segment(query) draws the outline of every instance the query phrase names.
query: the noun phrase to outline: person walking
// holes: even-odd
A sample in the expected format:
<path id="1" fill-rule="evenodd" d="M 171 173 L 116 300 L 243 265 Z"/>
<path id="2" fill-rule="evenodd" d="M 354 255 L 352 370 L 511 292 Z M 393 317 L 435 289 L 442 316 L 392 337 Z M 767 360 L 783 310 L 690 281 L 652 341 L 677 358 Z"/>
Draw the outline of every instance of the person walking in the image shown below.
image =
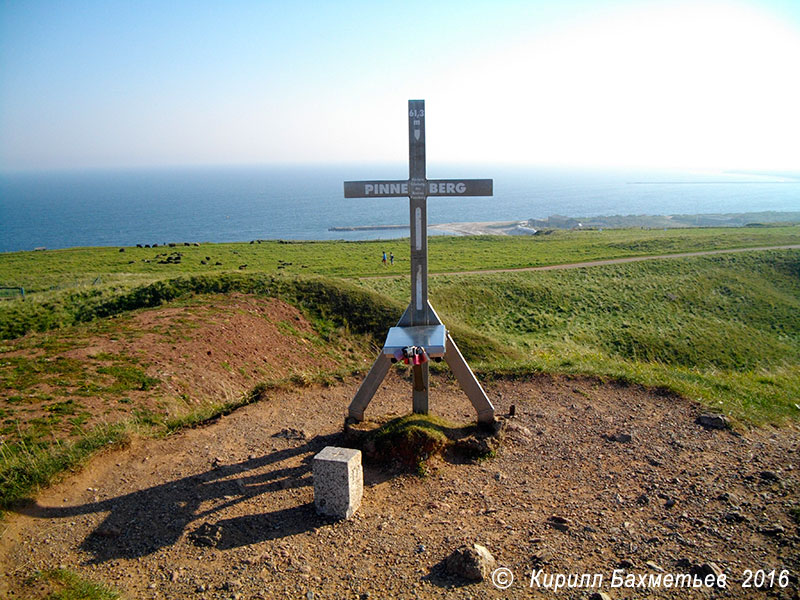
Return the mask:
<path id="1" fill-rule="evenodd" d="M 385 252 L 386 251 L 383 251 L 382 256 L 382 264 L 385 266 L 387 262 L 387 256 Z"/>
<path id="2" fill-rule="evenodd" d="M 392 252 L 391 251 L 389 257 L 390 265 L 393 266 L 394 260 L 394 256 Z"/>

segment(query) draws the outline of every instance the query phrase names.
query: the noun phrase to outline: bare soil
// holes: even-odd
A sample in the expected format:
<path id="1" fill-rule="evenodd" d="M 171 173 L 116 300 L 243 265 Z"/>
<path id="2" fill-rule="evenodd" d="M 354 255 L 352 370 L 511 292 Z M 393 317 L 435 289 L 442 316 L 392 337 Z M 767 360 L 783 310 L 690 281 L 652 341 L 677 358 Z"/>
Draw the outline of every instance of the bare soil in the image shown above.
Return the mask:
<path id="1" fill-rule="evenodd" d="M 0 407 L 19 414 L 24 410 L 25 421 L 51 416 L 53 404 L 69 402 L 85 417 L 81 424 L 83 428 L 128 418 L 132 409 L 171 418 L 204 405 L 236 400 L 261 381 L 278 381 L 296 374 L 310 378 L 317 372 L 334 370 L 342 365 L 343 357 L 353 358 L 354 348 L 338 348 L 336 356 L 321 343 L 311 325 L 298 309 L 278 299 L 232 294 L 194 298 L 190 304 L 138 311 L 115 320 L 114 326 L 88 334 L 81 326 L 66 333 L 32 334 L 13 343 L 11 347 L 20 346 L 25 349 L 2 352 L 1 356 L 41 357 L 45 352 L 36 346 L 41 338 L 63 335 L 58 344 L 66 349 L 47 356 L 46 361 L 69 361 L 80 368 L 81 377 L 40 375 L 36 383 L 21 392 L 10 388 L 0 391 Z M 114 388 L 115 378 L 102 370 L 120 361 L 125 366 L 133 366 L 152 378 L 152 383 L 140 390 L 135 386 Z M 70 419 L 63 419 L 51 429 L 57 439 L 69 438 L 81 430 L 72 426 Z M 12 400 L 20 394 L 24 395 L 24 403 Z M 12 369 L 0 361 L 0 368 Z"/>
<path id="2" fill-rule="evenodd" d="M 92 580 L 109 583 L 131 598 L 581 598 L 601 590 L 614 598 L 798 597 L 800 536 L 789 511 L 798 505 L 798 429 L 789 427 L 738 432 L 707 430 L 694 422 L 702 409 L 689 401 L 655 391 L 596 380 L 539 375 L 514 381 L 493 381 L 485 387 L 502 415 L 514 404 L 517 416 L 507 419 L 498 456 L 472 465 L 436 460 L 428 477 L 400 474 L 381 466 L 366 466 L 363 505 L 351 520 L 337 522 L 315 515 L 310 468 L 313 455 L 324 447 L 342 443 L 342 425 L 347 406 L 360 381 L 354 379 L 337 386 L 281 390 L 216 422 L 163 439 L 134 440 L 128 448 L 99 455 L 83 470 L 42 493 L 36 503 L 21 507 L 3 523 L 0 592 L 10 598 L 27 597 L 35 591 L 22 582 L 33 570 L 65 566 Z M 510 568 L 516 580 L 505 592 L 495 589 L 490 581 L 471 583 L 445 573 L 444 559 L 462 543 L 474 541 L 487 547 L 501 566 Z M 684 573 L 712 561 L 728 576 L 725 590 L 610 588 L 614 569 L 635 574 Z M 452 380 L 433 376 L 431 411 L 459 423 L 473 419 L 471 406 Z M 368 409 L 369 415 L 388 417 L 409 412 L 411 382 L 394 370 Z M 603 588 L 552 591 L 529 586 L 533 570 L 549 573 L 603 574 Z M 789 585 L 764 591 L 741 587 L 747 570 L 788 570 Z"/>
<path id="3" fill-rule="evenodd" d="M 125 449 L 108 450 L 0 521 L 0 598 L 41 598 L 41 589 L 24 581 L 37 570 L 65 567 L 88 579 L 112 585 L 128 598 L 268 599 L 497 598 L 586 598 L 598 591 L 615 598 L 797 598 L 800 571 L 798 426 L 744 431 L 708 430 L 695 422 L 706 409 L 672 394 L 588 378 L 533 375 L 525 378 L 487 382 L 485 388 L 504 424 L 496 457 L 473 464 L 431 459 L 427 477 L 403 474 L 386 465 L 366 465 L 364 502 L 351 520 L 338 522 L 318 516 L 314 509 L 310 459 L 326 445 L 344 445 L 343 424 L 348 405 L 362 380 L 353 377 L 338 385 L 273 389 L 263 400 L 203 426 L 160 439 L 133 439 Z M 336 365 L 298 310 L 275 300 L 235 296 L 224 299 L 138 312 L 118 332 L 94 336 L 68 351 L 73 358 L 139 352 L 150 374 L 163 382 L 150 398 L 170 394 L 221 401 L 252 386 L 263 373 L 289 374 L 291 369 L 321 369 Z M 500 566 L 510 569 L 516 581 L 502 592 L 489 581 L 469 582 L 447 573 L 443 562 L 457 547 L 474 541 L 487 547 Z M 708 570 L 711 562 L 727 576 L 727 589 L 611 588 L 614 571 L 633 578 Z M 367 411 L 368 418 L 385 419 L 410 412 L 411 382 L 402 368 L 393 369 Z M 470 403 L 450 377 L 431 377 L 431 412 L 459 424 L 475 420 Z M 530 586 L 532 574 L 541 570 L 543 574 L 603 575 L 602 587 L 558 590 Z M 761 590 L 742 587 L 748 570 L 776 571 L 772 588 Z M 779 574 L 786 569 L 786 587 L 779 587 Z"/>

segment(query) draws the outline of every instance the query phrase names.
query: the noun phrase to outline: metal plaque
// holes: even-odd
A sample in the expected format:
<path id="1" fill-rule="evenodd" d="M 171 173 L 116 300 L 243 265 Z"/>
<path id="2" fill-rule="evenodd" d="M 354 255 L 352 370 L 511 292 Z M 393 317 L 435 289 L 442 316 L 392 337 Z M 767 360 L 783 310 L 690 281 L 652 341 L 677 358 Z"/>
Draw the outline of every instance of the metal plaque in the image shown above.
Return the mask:
<path id="1" fill-rule="evenodd" d="M 395 197 L 413 197 L 420 198 L 432 196 L 493 196 L 493 179 L 448 179 L 444 180 L 410 181 L 404 180 L 354 181 L 344 182 L 344 198 Z"/>
<path id="2" fill-rule="evenodd" d="M 391 197 L 409 197 L 409 182 L 405 180 L 383 180 L 381 181 L 350 181 L 344 182 L 344 198 Z"/>
<path id="3" fill-rule="evenodd" d="M 493 179 L 465 179 L 461 180 L 450 179 L 446 180 L 427 180 L 427 196 L 493 196 Z"/>
<path id="4" fill-rule="evenodd" d="M 444 325 L 430 325 L 432 326 L 390 327 L 383 349 L 384 354 L 391 356 L 397 351 L 410 346 L 419 346 L 424 348 L 429 356 L 436 357 L 444 356 L 446 349 L 446 339 L 447 333 Z"/>

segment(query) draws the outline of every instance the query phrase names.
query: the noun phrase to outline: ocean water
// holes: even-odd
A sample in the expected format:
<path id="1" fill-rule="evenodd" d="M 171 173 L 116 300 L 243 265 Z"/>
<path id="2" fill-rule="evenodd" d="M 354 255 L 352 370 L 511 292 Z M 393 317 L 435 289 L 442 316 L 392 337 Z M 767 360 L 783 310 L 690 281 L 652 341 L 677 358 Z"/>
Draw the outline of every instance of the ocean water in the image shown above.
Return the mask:
<path id="1" fill-rule="evenodd" d="M 244 167 L 119 170 L 0 174 L 0 252 L 28 250 L 38 247 L 114 246 L 176 242 L 248 241 L 254 239 L 374 239 L 407 236 L 407 230 L 345 231 L 329 231 L 330 227 L 397 225 L 409 223 L 408 200 L 400 198 L 380 199 L 343 199 L 343 180 L 406 179 L 406 165 L 341 165 L 337 166 Z M 694 214 L 800 210 L 800 173 L 762 173 L 581 170 L 461 165 L 428 166 L 428 178 L 494 178 L 494 197 L 473 198 L 434 197 L 428 200 L 429 224 L 463 221 L 525 220 L 558 214 L 572 217 L 649 214 Z"/>

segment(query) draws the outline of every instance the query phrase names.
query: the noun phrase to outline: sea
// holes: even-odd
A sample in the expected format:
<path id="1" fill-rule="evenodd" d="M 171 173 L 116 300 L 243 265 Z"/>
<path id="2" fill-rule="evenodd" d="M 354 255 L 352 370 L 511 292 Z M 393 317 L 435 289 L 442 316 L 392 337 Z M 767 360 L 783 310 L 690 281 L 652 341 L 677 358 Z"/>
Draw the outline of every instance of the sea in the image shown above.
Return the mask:
<path id="1" fill-rule="evenodd" d="M 408 229 L 335 231 L 330 228 L 405 225 L 409 221 L 408 201 L 402 198 L 343 199 L 343 180 L 407 179 L 407 166 L 399 164 L 209 167 L 1 173 L 0 178 L 0 252 L 95 246 L 127 246 L 158 243 L 250 241 L 256 239 L 313 240 L 344 239 L 348 240 L 383 239 L 408 236 Z M 494 197 L 433 197 L 428 199 L 428 223 L 541 220 L 552 215 L 583 217 L 621 215 L 715 214 L 772 211 L 800 211 L 800 172 L 612 170 L 452 164 L 428 165 L 429 179 L 493 178 Z"/>

